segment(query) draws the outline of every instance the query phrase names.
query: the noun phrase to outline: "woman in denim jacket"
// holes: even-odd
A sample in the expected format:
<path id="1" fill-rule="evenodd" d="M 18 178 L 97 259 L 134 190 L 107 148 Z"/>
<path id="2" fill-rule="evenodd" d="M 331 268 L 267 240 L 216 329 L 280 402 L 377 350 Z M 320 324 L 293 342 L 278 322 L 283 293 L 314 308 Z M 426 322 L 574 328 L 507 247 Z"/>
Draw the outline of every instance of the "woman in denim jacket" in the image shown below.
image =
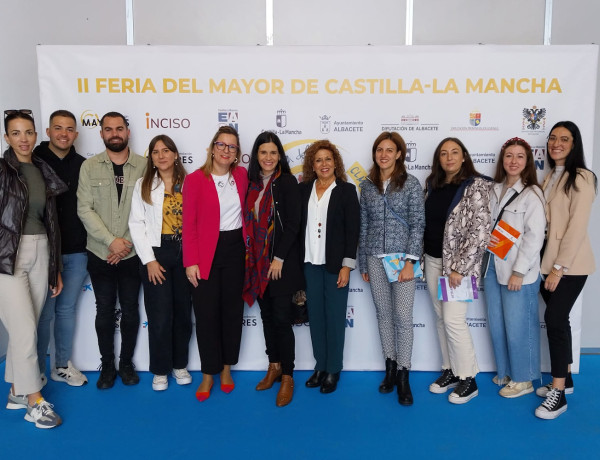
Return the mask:
<path id="1" fill-rule="evenodd" d="M 499 392 L 502 397 L 513 398 L 533 392 L 532 380 L 541 378 L 540 363 L 540 339 L 538 290 L 540 278 L 540 250 L 543 244 L 546 221 L 544 209 L 545 200 L 538 184 L 532 151 L 528 143 L 521 138 L 511 138 L 501 147 L 494 179 L 495 183 L 490 193 L 490 206 L 493 220 L 499 218 L 520 233 L 504 259 L 491 253 L 484 280 L 488 319 L 497 368 L 497 377 L 493 380 L 499 384 L 508 382 Z M 492 234 L 490 242 L 490 248 L 499 248 L 502 243 Z"/>
<path id="2" fill-rule="evenodd" d="M 412 405 L 413 399 L 408 378 L 411 365 L 413 338 L 413 304 L 416 285 L 413 266 L 422 256 L 422 240 L 425 223 L 425 214 L 422 189 L 418 179 L 407 173 L 404 163 L 406 155 L 406 145 L 400 134 L 393 132 L 383 132 L 376 139 L 372 148 L 373 165 L 367 179 L 362 184 L 360 205 L 361 219 L 359 249 L 359 264 L 363 279 L 371 284 L 371 291 L 376 309 L 380 336 L 386 367 L 385 377 L 378 389 L 383 393 L 392 392 L 396 382 L 399 404 Z M 407 258 L 397 280 L 389 283 L 382 261 L 382 256 L 396 253 L 405 253 Z"/>

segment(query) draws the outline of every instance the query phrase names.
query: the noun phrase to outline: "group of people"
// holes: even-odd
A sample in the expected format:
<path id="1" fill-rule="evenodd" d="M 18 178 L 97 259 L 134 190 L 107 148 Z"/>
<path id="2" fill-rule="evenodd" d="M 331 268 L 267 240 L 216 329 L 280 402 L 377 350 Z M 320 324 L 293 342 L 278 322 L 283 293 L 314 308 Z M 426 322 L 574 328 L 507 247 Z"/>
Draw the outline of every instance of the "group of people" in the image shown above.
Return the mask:
<path id="1" fill-rule="evenodd" d="M 474 278 L 483 282 L 501 396 L 512 398 L 533 392 L 533 381 L 541 378 L 537 292 L 547 304 L 545 317 L 550 349 L 552 382 L 535 392 L 546 399 L 535 411 L 539 418 L 554 419 L 567 409 L 565 394 L 573 391 L 569 313 L 594 266 L 587 226 L 596 190 L 596 177 L 585 165 L 581 135 L 574 122 L 558 122 L 548 136 L 548 160 L 553 170 L 539 187 L 531 147 L 522 138 L 509 139 L 501 148 L 493 180 L 477 172 L 466 146 L 457 138 L 444 138 L 436 148 L 425 188 L 405 169 L 406 143 L 397 132 L 382 132 L 372 145 L 372 166 L 358 197 L 356 187 L 347 181 L 343 160 L 336 146 L 327 140 L 316 141 L 305 150 L 301 184 L 292 174 L 280 139 L 273 132 L 262 132 L 253 144 L 248 170 L 240 165 L 241 149 L 238 133 L 230 126 L 219 127 L 209 144 L 205 164 L 188 175 L 173 139 L 163 134 L 151 139 L 146 160 L 130 151 L 128 120 L 119 112 L 109 112 L 100 119 L 100 134 L 107 150 L 86 160 L 75 152 L 76 118 L 64 109 L 51 114 L 47 141 L 36 147 L 35 123 L 30 110 L 4 111 L 5 139 L 9 146 L 0 162 L 1 220 L 0 279 L 0 319 L 9 333 L 5 379 L 12 384 L 7 409 L 26 409 L 25 419 L 42 428 L 53 428 L 63 421 L 40 393 L 47 380 L 45 366 L 52 319 L 54 323 L 55 353 L 49 378 L 77 387 L 88 380 L 71 362 L 76 302 L 88 272 L 96 299 L 96 329 L 101 362 L 98 389 L 111 389 L 118 375 L 126 386 L 140 382 L 132 360 L 140 322 L 138 299 L 141 284 L 148 321 L 150 368 L 153 390 L 167 390 L 170 376 L 181 386 L 193 381 L 187 369 L 193 310 L 203 378 L 196 391 L 198 401 L 209 399 L 216 374 L 222 391 L 229 394 L 235 387 L 230 368 L 238 362 L 242 331 L 244 301 L 260 308 L 269 367 L 255 390 L 268 390 L 280 381 L 275 404 L 282 407 L 293 401 L 295 348 L 293 296 L 305 289 L 315 367 L 305 386 L 327 394 L 336 390 L 342 369 L 350 272 L 357 267 L 372 291 L 386 370 L 378 391 L 388 394 L 396 388 L 400 405 L 414 404 L 409 381 L 413 340 L 413 307 L 417 276 L 425 277 L 436 317 L 442 360 L 441 374 L 428 389 L 440 395 L 450 389 L 449 402 L 462 405 L 477 395 L 477 361 L 466 317 L 468 302 L 438 300 L 438 281 L 443 276 L 452 290 Z M 494 231 L 501 224 L 515 230 L 507 256 L 501 258 L 495 250 L 507 242 Z M 119 361 L 115 363 L 114 325 L 119 323 L 121 338 Z M 389 271 L 389 258 L 400 262 L 396 271 Z"/>

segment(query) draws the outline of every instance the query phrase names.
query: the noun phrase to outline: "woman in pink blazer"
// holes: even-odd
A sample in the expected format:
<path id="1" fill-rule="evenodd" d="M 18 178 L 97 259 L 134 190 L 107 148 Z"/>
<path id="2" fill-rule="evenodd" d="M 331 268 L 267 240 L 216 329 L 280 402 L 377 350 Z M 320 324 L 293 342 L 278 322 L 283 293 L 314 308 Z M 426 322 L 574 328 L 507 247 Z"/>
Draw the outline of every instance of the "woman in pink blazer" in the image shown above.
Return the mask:
<path id="1" fill-rule="evenodd" d="M 193 286 L 192 293 L 193 306 L 196 319 L 196 332 L 203 376 L 202 381 L 196 392 L 197 399 L 202 402 L 209 397 L 214 375 L 220 374 L 221 390 L 229 394 L 234 388 L 230 367 L 238 362 L 242 330 L 243 310 L 242 294 L 245 264 L 245 243 L 246 237 L 242 211 L 248 185 L 247 170 L 238 165 L 241 154 L 238 132 L 225 125 L 216 132 L 209 146 L 207 160 L 201 168 L 186 177 L 183 189 L 183 261 L 188 279 Z"/>
<path id="2" fill-rule="evenodd" d="M 572 121 L 563 121 L 555 124 L 550 133 L 547 146 L 548 160 L 552 169 L 542 185 L 546 201 L 547 235 L 541 263 L 541 273 L 545 276 L 539 289 L 546 304 L 545 320 L 550 352 L 552 383 L 537 389 L 536 394 L 546 399 L 536 410 L 535 415 L 543 419 L 555 419 L 567 410 L 566 394 L 573 393 L 573 382 L 570 371 L 572 360 L 572 346 L 569 314 L 586 281 L 587 277 L 595 268 L 591 245 L 587 230 L 593 202 L 596 194 L 597 180 L 595 174 L 586 167 L 581 136 L 578 128 Z"/>

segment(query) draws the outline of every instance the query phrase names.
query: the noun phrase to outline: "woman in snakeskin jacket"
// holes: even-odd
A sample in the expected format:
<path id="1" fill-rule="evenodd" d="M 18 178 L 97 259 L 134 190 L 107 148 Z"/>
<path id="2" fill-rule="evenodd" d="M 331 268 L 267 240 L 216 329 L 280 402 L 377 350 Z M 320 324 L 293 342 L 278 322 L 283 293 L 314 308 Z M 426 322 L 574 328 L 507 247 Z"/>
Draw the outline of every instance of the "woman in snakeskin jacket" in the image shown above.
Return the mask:
<path id="1" fill-rule="evenodd" d="M 424 235 L 425 271 L 429 291 L 437 318 L 437 328 L 442 355 L 442 374 L 429 388 L 432 393 L 443 394 L 450 388 L 455 388 L 448 398 L 451 403 L 464 404 L 479 394 L 475 379 L 478 369 L 472 340 L 466 320 L 468 302 L 458 301 L 442 302 L 437 297 L 439 276 L 447 276 L 451 289 L 460 285 L 464 277 L 474 276 L 479 279 L 481 275 L 481 264 L 491 229 L 491 218 L 489 204 L 489 191 L 493 183 L 491 179 L 478 173 L 464 144 L 457 138 L 445 138 L 437 147 L 434 154 L 431 173 L 427 179 L 427 195 L 425 203 L 426 226 Z"/>

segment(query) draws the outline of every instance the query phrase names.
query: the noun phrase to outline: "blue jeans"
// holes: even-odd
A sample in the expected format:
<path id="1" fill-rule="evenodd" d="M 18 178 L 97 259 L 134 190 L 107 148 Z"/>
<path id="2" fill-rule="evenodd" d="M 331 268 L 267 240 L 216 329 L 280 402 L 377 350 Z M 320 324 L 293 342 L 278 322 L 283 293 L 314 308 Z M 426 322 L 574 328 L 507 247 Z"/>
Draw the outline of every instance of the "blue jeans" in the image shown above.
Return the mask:
<path id="1" fill-rule="evenodd" d="M 507 285 L 500 285 L 497 280 L 494 261 L 490 260 L 489 268 L 484 279 L 485 294 L 488 313 L 488 319 L 497 368 L 497 374 L 499 379 L 509 376 L 514 382 L 522 382 L 535 380 L 541 378 L 540 362 L 540 334 L 538 296 L 540 277 L 532 284 L 523 285 L 519 291 L 509 291 Z"/>
<path id="2" fill-rule="evenodd" d="M 52 299 L 49 290 L 38 324 L 37 332 L 38 340 L 37 345 L 38 361 L 41 375 L 45 373 L 46 367 L 46 356 L 50 340 L 50 329 L 53 318 L 54 320 L 55 360 L 56 367 L 67 367 L 72 351 L 72 345 L 76 320 L 76 305 L 84 282 L 87 275 L 87 253 L 62 254 L 63 269 L 61 273 L 64 287 L 60 295 Z"/>

